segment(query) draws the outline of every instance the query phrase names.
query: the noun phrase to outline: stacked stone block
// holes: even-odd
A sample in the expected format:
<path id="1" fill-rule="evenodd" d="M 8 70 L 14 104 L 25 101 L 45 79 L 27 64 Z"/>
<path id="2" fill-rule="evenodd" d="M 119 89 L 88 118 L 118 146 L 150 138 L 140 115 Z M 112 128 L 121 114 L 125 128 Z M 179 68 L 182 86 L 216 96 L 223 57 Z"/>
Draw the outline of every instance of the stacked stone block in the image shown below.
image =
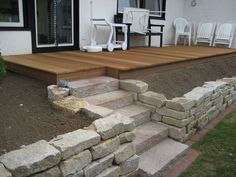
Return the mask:
<path id="1" fill-rule="evenodd" d="M 57 137 L 48 142 L 43 140 L 27 146 L 19 150 L 16 150 L 3 155 L 0 158 L 0 177 L 44 177 L 48 176 L 57 177 L 70 177 L 74 176 L 79 177 L 108 177 L 112 176 L 116 177 L 123 176 L 131 176 L 137 173 L 139 158 L 136 154 L 136 149 L 132 142 L 135 138 L 135 135 L 133 131 L 135 127 L 133 120 L 118 113 L 113 113 L 106 117 L 101 118 L 93 122 L 92 125 L 84 129 L 80 129 Z"/>
<path id="2" fill-rule="evenodd" d="M 215 81 L 205 82 L 203 86 L 195 88 L 181 97 L 174 98 L 171 100 L 166 99 L 164 95 L 156 93 L 151 91 L 147 91 L 147 85 L 141 81 L 129 80 L 121 81 L 121 88 L 130 91 L 137 93 L 137 103 L 148 108 L 153 111 L 151 117 L 153 121 L 156 121 L 163 124 L 169 128 L 169 136 L 174 139 L 180 141 L 185 141 L 195 134 L 197 130 L 204 128 L 209 122 L 234 101 L 236 100 L 236 76 L 231 78 L 224 78 L 220 80 Z M 135 84 L 144 88 L 142 89 L 136 89 Z"/>

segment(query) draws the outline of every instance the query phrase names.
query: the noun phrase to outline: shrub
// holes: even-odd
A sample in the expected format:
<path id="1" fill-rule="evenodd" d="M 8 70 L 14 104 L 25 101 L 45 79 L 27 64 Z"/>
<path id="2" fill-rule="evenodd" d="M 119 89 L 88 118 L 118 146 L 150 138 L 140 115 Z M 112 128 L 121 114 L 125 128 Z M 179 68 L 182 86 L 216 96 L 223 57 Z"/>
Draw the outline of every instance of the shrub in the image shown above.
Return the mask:
<path id="1" fill-rule="evenodd" d="M 5 63 L 1 56 L 0 57 L 0 80 L 3 78 L 6 73 L 6 68 Z"/>

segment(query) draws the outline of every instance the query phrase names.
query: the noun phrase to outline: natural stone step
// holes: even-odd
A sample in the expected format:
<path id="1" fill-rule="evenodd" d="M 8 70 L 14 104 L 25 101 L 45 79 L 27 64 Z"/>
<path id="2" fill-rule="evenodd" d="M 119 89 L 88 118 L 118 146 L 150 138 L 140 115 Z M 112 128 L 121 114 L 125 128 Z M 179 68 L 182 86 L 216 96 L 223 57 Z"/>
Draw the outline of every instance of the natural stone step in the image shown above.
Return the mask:
<path id="1" fill-rule="evenodd" d="M 140 155 L 139 168 L 139 176 L 142 177 L 158 177 L 162 176 L 165 171 L 176 163 L 180 158 L 184 156 L 188 149 L 188 146 L 184 144 L 178 142 L 168 138 L 166 139 L 149 150 Z"/>
<path id="2" fill-rule="evenodd" d="M 134 119 L 135 125 L 138 126 L 147 122 L 151 120 L 150 119 L 151 110 L 148 109 L 142 106 L 133 104 L 131 105 L 129 105 L 125 107 L 118 109 L 116 111 L 124 115 L 133 119 Z"/>
<path id="3" fill-rule="evenodd" d="M 68 83 L 68 87 L 70 88 L 70 92 L 73 96 L 77 96 L 82 98 L 90 96 L 104 93 L 113 91 L 119 89 L 119 80 L 110 77 L 100 76 L 102 77 L 98 77 L 87 79 L 77 81 L 73 81 Z"/>
<path id="4" fill-rule="evenodd" d="M 118 109 L 122 107 L 124 107 L 133 103 L 135 97 L 135 93 L 133 93 L 121 90 L 116 90 L 118 91 L 114 91 L 97 95 L 92 96 L 84 98 L 84 100 L 88 102 L 89 104 L 101 106 L 111 109 Z"/>
<path id="5" fill-rule="evenodd" d="M 153 122 L 149 122 L 140 126 L 135 129 L 136 138 L 133 143 L 136 145 L 137 154 L 140 154 L 147 150 L 151 148 L 166 138 L 167 138 L 168 134 L 168 129 L 167 127 L 157 123 Z"/>

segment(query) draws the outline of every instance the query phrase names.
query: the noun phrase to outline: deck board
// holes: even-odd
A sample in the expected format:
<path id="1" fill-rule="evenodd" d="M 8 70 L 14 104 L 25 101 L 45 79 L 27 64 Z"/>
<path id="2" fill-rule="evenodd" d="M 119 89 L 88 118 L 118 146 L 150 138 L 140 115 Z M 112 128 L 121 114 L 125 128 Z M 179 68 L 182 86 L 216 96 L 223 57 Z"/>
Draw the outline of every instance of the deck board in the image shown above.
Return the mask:
<path id="1" fill-rule="evenodd" d="M 115 77 L 119 77 L 120 73 L 124 72 L 126 76 L 132 71 L 137 70 L 136 74 L 140 70 L 145 69 L 171 65 L 185 62 L 197 61 L 201 61 L 204 59 L 210 60 L 216 57 L 231 55 L 236 55 L 236 49 L 217 48 L 197 46 L 171 46 L 162 48 L 152 47 L 136 47 L 126 51 L 116 50 L 113 52 L 89 53 L 78 51 L 68 51 L 48 53 L 41 53 L 29 55 L 5 56 L 4 58 L 10 70 L 32 76 L 33 77 L 45 79 L 42 77 L 49 78 L 44 80 L 55 82 L 61 79 L 66 79 L 71 80 L 102 75 L 110 75 Z"/>

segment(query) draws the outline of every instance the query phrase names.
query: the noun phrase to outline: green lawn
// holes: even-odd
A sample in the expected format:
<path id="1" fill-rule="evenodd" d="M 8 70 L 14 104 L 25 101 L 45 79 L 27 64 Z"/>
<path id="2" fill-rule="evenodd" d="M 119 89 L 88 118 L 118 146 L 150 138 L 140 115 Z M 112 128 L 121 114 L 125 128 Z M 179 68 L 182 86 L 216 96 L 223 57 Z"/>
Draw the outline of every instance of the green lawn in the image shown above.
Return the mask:
<path id="1" fill-rule="evenodd" d="M 192 147 L 198 150 L 200 154 L 194 163 L 184 171 L 181 175 L 181 177 L 236 177 L 236 111 L 227 116 L 212 130 L 202 139 Z"/>

